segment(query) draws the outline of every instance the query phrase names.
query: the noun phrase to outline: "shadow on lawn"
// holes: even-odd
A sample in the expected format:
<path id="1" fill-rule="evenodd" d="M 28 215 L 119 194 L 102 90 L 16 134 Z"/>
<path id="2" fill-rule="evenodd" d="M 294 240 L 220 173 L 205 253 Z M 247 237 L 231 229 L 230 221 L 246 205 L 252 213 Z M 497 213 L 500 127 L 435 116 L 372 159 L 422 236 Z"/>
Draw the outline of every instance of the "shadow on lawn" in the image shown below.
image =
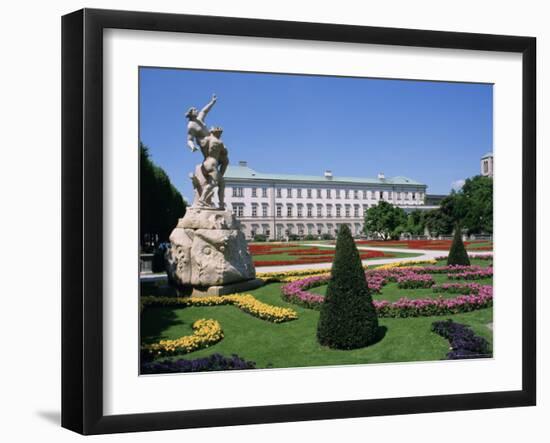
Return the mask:
<path id="1" fill-rule="evenodd" d="M 369 346 L 371 346 L 380 342 L 383 340 L 387 333 L 388 329 L 386 326 L 379 326 L 377 332 L 376 338 L 374 342 Z"/>
<path id="2" fill-rule="evenodd" d="M 140 296 L 171 296 L 177 296 L 176 288 L 168 284 L 166 280 L 163 280 L 155 282 L 140 282 Z"/>
<path id="3" fill-rule="evenodd" d="M 182 325 L 185 323 L 177 316 L 172 308 L 160 307 L 148 307 L 141 313 L 140 332 L 142 343 L 153 343 L 165 338 L 166 337 L 161 334 L 169 328 L 176 325 Z"/>

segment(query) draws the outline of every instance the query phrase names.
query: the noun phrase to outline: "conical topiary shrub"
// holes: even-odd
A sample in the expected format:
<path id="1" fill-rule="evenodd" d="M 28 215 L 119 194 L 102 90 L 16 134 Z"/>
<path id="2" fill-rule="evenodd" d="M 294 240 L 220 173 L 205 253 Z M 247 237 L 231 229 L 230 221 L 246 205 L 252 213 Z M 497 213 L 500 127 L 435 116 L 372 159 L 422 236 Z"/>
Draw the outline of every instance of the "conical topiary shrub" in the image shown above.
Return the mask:
<path id="1" fill-rule="evenodd" d="M 455 225 L 455 231 L 453 241 L 449 253 L 447 261 L 447 265 L 465 265 L 469 266 L 470 262 L 468 254 L 462 240 L 462 232 L 459 224 Z"/>
<path id="2" fill-rule="evenodd" d="M 347 225 L 342 225 L 338 234 L 334 261 L 332 266 L 331 277 L 321 309 L 317 332 L 317 337 L 320 344 L 337 349 L 353 349 L 367 346 L 376 341 L 378 333 L 378 323 L 377 314 L 367 284 L 364 271 L 357 248 Z"/>

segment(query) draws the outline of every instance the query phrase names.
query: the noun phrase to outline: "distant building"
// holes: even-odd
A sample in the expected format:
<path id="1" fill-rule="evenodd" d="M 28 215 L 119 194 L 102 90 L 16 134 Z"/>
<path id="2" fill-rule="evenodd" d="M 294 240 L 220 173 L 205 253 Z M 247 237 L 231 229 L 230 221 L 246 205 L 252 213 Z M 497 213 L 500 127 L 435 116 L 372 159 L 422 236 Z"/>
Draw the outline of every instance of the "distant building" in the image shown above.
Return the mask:
<path id="1" fill-rule="evenodd" d="M 493 163 L 494 157 L 493 153 L 486 153 L 481 159 L 481 175 L 484 176 L 493 177 Z"/>
<path id="2" fill-rule="evenodd" d="M 329 234 L 334 236 L 341 224 L 347 224 L 354 235 L 360 235 L 362 231 L 365 211 L 383 200 L 402 208 L 408 212 L 415 209 L 432 209 L 425 205 L 427 185 L 405 177 L 386 177 L 381 173 L 375 178 L 340 177 L 327 170 L 323 176 L 309 176 L 305 175 L 261 173 L 249 168 L 246 162 L 241 161 L 238 165 L 230 165 L 224 176 L 226 186 L 225 197 L 227 207 L 233 211 L 242 224 L 247 238 L 251 238 L 258 234 L 263 234 L 272 239 L 284 239 L 291 235 L 303 236 Z"/>
<path id="3" fill-rule="evenodd" d="M 441 202 L 444 198 L 448 196 L 449 195 L 441 194 L 427 194 L 426 197 L 425 201 L 425 205 L 432 207 L 429 209 L 434 209 L 440 206 Z"/>

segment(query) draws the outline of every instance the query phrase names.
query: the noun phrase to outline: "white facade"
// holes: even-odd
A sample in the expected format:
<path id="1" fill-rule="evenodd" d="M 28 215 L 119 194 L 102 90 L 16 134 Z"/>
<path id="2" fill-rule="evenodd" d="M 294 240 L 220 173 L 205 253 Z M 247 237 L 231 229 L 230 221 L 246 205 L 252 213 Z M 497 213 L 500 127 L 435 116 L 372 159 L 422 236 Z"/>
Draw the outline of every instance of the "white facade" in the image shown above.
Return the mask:
<path id="1" fill-rule="evenodd" d="M 230 166 L 225 175 L 226 189 L 225 193 L 226 207 L 234 212 L 242 224 L 247 238 L 251 238 L 257 234 L 264 234 L 271 239 L 285 239 L 292 234 L 301 236 L 329 234 L 334 236 L 341 224 L 347 224 L 354 235 L 361 235 L 363 226 L 364 213 L 368 208 L 383 200 L 406 209 L 412 209 L 424 205 L 426 190 L 425 185 L 404 177 L 386 178 L 380 173 L 378 179 L 335 177 L 328 171 L 322 176 L 283 175 L 258 173 L 247 166 L 245 162 L 240 162 L 238 166 Z"/>
<path id="2" fill-rule="evenodd" d="M 481 174 L 482 176 L 486 176 L 493 177 L 493 171 L 494 155 L 491 153 L 487 153 L 482 157 L 480 161 L 481 165 Z"/>

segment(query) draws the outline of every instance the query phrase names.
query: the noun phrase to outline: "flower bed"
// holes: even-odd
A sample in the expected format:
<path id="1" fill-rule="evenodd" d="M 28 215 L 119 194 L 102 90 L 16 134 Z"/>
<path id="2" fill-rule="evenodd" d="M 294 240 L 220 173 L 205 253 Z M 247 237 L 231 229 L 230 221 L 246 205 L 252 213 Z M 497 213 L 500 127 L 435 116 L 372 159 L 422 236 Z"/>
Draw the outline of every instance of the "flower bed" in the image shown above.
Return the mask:
<path id="1" fill-rule="evenodd" d="M 223 339 L 223 332 L 220 325 L 216 320 L 208 319 L 201 319 L 194 322 L 192 326 L 194 331 L 192 335 L 182 337 L 172 340 L 162 340 L 157 343 L 150 344 L 142 346 L 142 352 L 151 356 L 157 356 L 172 355 L 192 352 L 216 343 Z"/>
<path id="2" fill-rule="evenodd" d="M 432 286 L 432 290 L 437 293 L 446 292 L 446 293 L 465 294 L 474 294 L 478 293 L 482 285 L 475 283 L 469 283 L 465 284 L 457 283 L 444 283 L 442 284 L 437 284 Z"/>
<path id="3" fill-rule="evenodd" d="M 489 261 L 493 259 L 493 255 L 492 254 L 488 254 L 478 255 L 469 254 L 469 256 L 470 260 L 474 259 L 479 260 Z M 445 260 L 449 259 L 448 258 L 448 255 L 440 256 L 434 258 L 439 261 Z"/>
<path id="4" fill-rule="evenodd" d="M 465 292 L 453 298 L 434 298 L 416 299 L 402 298 L 395 302 L 374 300 L 374 304 L 380 317 L 401 317 L 443 315 L 465 312 L 492 306 L 493 298 L 493 289 L 491 285 L 470 284 L 466 285 L 447 284 L 445 285 L 437 285 L 434 292 L 447 292 L 459 293 L 459 288 L 464 288 Z M 416 287 L 425 288 L 432 287 L 434 283 L 432 276 L 425 273 L 425 268 L 392 268 L 368 270 L 365 274 L 369 288 L 374 293 L 380 293 L 383 286 L 392 280 L 408 288 Z M 313 309 L 319 309 L 324 300 L 324 296 L 307 291 L 309 289 L 327 284 L 330 279 L 329 273 L 300 279 L 283 285 L 281 289 L 283 300 Z"/>
<path id="5" fill-rule="evenodd" d="M 493 276 L 493 267 L 486 267 L 488 268 L 483 268 L 476 270 L 453 273 L 448 274 L 447 277 L 454 280 L 473 280 L 485 278 L 489 278 Z"/>
<path id="6" fill-rule="evenodd" d="M 440 250 L 449 250 L 452 242 L 451 240 L 390 240 L 386 241 L 368 240 L 359 240 L 355 242 L 358 245 L 363 245 L 375 247 L 401 247 L 409 249 Z M 477 246 L 488 242 L 486 241 L 466 241 L 464 243 L 467 249 L 471 250 L 488 251 L 492 250 L 492 246 Z"/>
<path id="7" fill-rule="evenodd" d="M 277 244 L 263 244 L 259 245 L 255 244 L 249 245 L 249 250 L 253 257 L 254 264 L 257 266 L 277 266 L 299 264 L 327 263 L 333 261 L 335 249 L 330 249 L 320 248 L 316 246 L 308 246 L 297 244 L 290 244 L 281 243 Z M 393 257 L 394 255 L 379 251 L 360 251 L 360 256 L 362 260 L 383 257 Z M 269 260 L 269 255 L 282 255 L 288 257 L 280 257 L 280 259 Z"/>
<path id="8" fill-rule="evenodd" d="M 380 301 L 373 301 L 380 317 L 391 317 L 398 318 L 424 316 L 434 316 L 454 314 L 468 312 L 492 306 L 493 298 L 492 287 L 488 285 L 477 294 L 465 295 L 459 295 L 454 298 L 446 299 L 440 297 L 436 299 L 431 298 L 421 299 L 414 299 L 402 298 L 396 302 Z"/>
<path id="9" fill-rule="evenodd" d="M 272 272 L 260 272 L 256 274 L 256 277 L 268 282 L 290 282 L 302 279 L 306 277 L 318 275 L 330 275 L 330 268 L 324 269 L 307 269 Z M 408 267 L 428 264 L 432 265 L 437 264 L 435 260 L 429 259 L 431 260 L 414 260 L 394 262 L 376 267 L 376 270 L 387 270 L 402 267 Z M 370 265 L 362 265 L 365 270 L 370 269 Z"/>
<path id="10" fill-rule="evenodd" d="M 446 358 L 451 360 L 458 359 L 483 358 L 491 358 L 492 354 L 489 350 L 489 343 L 482 337 L 478 336 L 466 325 L 453 322 L 450 318 L 449 320 L 434 322 L 432 325 L 431 330 L 448 340 L 451 346 L 451 351 L 447 354 Z"/>
<path id="11" fill-rule="evenodd" d="M 309 289 L 327 284 L 330 278 L 330 274 L 325 274 L 323 275 L 313 276 L 291 282 L 281 287 L 283 300 L 290 302 L 295 303 L 308 308 L 318 309 L 324 300 L 322 295 L 312 293 L 307 291 Z"/>
<path id="12" fill-rule="evenodd" d="M 261 319 L 276 323 L 280 323 L 298 318 L 297 314 L 294 310 L 287 308 L 270 305 L 259 301 L 250 294 L 234 294 L 230 295 L 205 297 L 158 297 L 150 296 L 142 297 L 142 307 L 163 306 L 179 306 L 183 307 L 190 306 L 207 306 L 232 305 L 237 307 L 243 311 Z"/>
<path id="13" fill-rule="evenodd" d="M 327 251 L 323 250 L 320 254 L 288 254 L 291 255 L 296 255 L 298 258 L 291 260 L 254 260 L 254 265 L 259 267 L 264 266 L 277 266 L 301 264 L 306 264 L 325 263 L 332 262 L 334 258 L 334 250 Z M 391 258 L 393 255 L 379 251 L 362 251 L 360 255 L 361 260 L 376 258 Z"/>
<path id="14" fill-rule="evenodd" d="M 430 288 L 434 283 L 433 277 L 428 274 L 417 274 L 411 271 L 410 275 L 404 275 L 397 277 L 398 287 L 402 289 Z"/>
<path id="15" fill-rule="evenodd" d="M 467 272 L 480 272 L 488 268 L 486 268 L 476 265 L 452 265 L 448 266 L 426 266 L 415 270 L 419 273 L 430 274 L 455 274 Z"/>
<path id="16" fill-rule="evenodd" d="M 147 362 L 142 363 L 141 368 L 141 374 L 179 373 L 184 372 L 199 372 L 225 370 L 233 370 L 254 369 L 256 366 L 255 362 L 245 360 L 234 354 L 230 357 L 225 357 L 220 354 L 216 353 L 207 357 L 195 359 L 184 359 Z"/>
<path id="17" fill-rule="evenodd" d="M 267 282 L 288 282 L 304 278 L 310 276 L 327 274 L 330 273 L 330 269 L 305 269 L 301 270 L 297 270 L 274 272 L 261 272 L 256 274 L 256 277 L 261 279 Z"/>

